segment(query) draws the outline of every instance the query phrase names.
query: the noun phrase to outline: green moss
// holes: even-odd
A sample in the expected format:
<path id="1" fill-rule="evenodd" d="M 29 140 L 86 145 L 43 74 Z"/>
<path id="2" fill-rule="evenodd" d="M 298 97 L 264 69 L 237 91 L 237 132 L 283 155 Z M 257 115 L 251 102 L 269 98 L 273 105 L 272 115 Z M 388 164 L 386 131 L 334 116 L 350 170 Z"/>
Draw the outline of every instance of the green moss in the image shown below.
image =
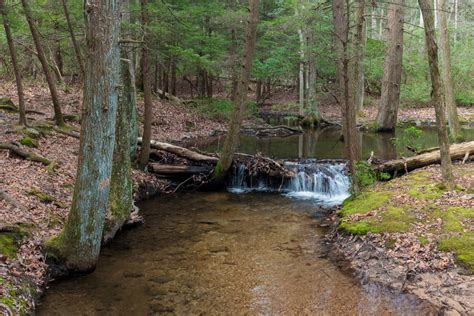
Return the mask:
<path id="1" fill-rule="evenodd" d="M 441 218 L 443 222 L 443 228 L 444 232 L 448 233 L 453 232 L 461 233 L 464 231 L 463 222 L 470 219 L 474 219 L 474 209 L 470 208 L 456 207 L 451 207 L 445 210 L 439 209 L 432 213 L 435 218 Z"/>
<path id="2" fill-rule="evenodd" d="M 405 209 L 393 207 L 389 207 L 381 213 L 380 218 L 375 225 L 375 232 L 405 232 L 409 230 L 411 224 L 416 219 L 412 216 L 408 215 Z"/>
<path id="3" fill-rule="evenodd" d="M 45 203 L 51 203 L 56 201 L 56 199 L 52 196 L 46 193 L 34 188 L 33 188 L 28 191 L 28 195 L 35 196 L 42 202 Z"/>
<path id="4" fill-rule="evenodd" d="M 474 272 L 474 232 L 471 231 L 460 236 L 450 237 L 442 239 L 438 244 L 438 248 L 443 251 L 453 251 L 456 255 L 457 259 L 465 264 L 470 270 Z"/>
<path id="5" fill-rule="evenodd" d="M 0 253 L 1 253 L 8 258 L 15 258 L 19 246 L 20 246 L 22 239 L 28 236 L 27 225 L 18 225 L 16 226 L 8 227 L 4 228 L 5 232 L 0 232 Z"/>
<path id="6" fill-rule="evenodd" d="M 61 233 L 57 235 L 52 237 L 46 241 L 45 240 L 44 247 L 45 257 L 49 260 L 50 260 L 54 262 L 60 262 L 64 259 L 62 241 L 62 235 Z"/>
<path id="7" fill-rule="evenodd" d="M 37 148 L 38 146 L 38 141 L 32 138 L 28 137 L 25 137 L 20 140 L 20 142 L 21 144 L 28 147 Z"/>
<path id="8" fill-rule="evenodd" d="M 418 236 L 418 239 L 421 245 L 424 246 L 428 245 L 429 241 L 425 236 Z"/>
<path id="9" fill-rule="evenodd" d="M 428 199 L 430 200 L 435 199 L 441 196 L 444 192 L 444 188 L 439 185 L 435 184 L 430 184 L 412 185 L 412 186 L 408 192 L 408 195 L 419 199 Z"/>
<path id="10" fill-rule="evenodd" d="M 357 214 L 364 214 L 381 207 L 393 196 L 393 193 L 384 191 L 382 192 L 365 192 L 344 201 L 343 206 L 339 213 L 343 215 Z"/>
<path id="11" fill-rule="evenodd" d="M 10 233 L 0 233 L 0 253 L 9 258 L 15 258 L 18 248 L 18 242 L 14 235 Z"/>
<path id="12" fill-rule="evenodd" d="M 36 296 L 37 294 L 32 289 L 29 285 L 23 285 L 18 288 L 18 290 L 6 279 L 0 277 L 0 285 L 2 285 L 5 290 L 0 298 L 0 303 L 8 307 L 13 314 L 14 315 L 27 315 L 28 311 L 28 303 L 25 297 L 30 296 Z"/>
<path id="13" fill-rule="evenodd" d="M 339 229 L 355 235 L 364 235 L 368 233 L 373 231 L 373 226 L 369 223 L 366 221 L 348 222 L 350 221 L 342 221 L 339 226 Z"/>
<path id="14" fill-rule="evenodd" d="M 363 235 L 369 232 L 375 233 L 390 232 L 404 232 L 408 231 L 412 222 L 414 222 L 415 218 L 407 213 L 405 209 L 389 206 L 386 210 L 382 210 L 377 216 L 368 218 L 368 219 L 353 222 L 348 219 L 342 219 L 338 228 L 352 234 Z"/>

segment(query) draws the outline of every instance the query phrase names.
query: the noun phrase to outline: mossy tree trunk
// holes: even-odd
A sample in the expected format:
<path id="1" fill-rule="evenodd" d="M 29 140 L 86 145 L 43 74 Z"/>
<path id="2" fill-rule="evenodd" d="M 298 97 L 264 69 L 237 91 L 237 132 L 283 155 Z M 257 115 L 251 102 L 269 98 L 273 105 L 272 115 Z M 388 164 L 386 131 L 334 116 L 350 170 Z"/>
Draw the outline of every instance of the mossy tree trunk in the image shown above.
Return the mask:
<path id="1" fill-rule="evenodd" d="M 249 13 L 246 28 L 245 42 L 240 70 L 239 80 L 238 80 L 235 99 L 233 100 L 234 106 L 228 132 L 226 136 L 222 152 L 215 170 L 215 176 L 219 179 L 223 179 L 227 173 L 232 164 L 233 158 L 238 145 L 241 124 L 244 116 L 247 97 L 247 93 L 250 79 L 253 55 L 256 41 L 256 29 L 258 21 L 259 11 L 259 0 L 249 0 Z"/>
<path id="2" fill-rule="evenodd" d="M 72 205 L 65 227 L 57 240 L 56 246 L 69 269 L 79 271 L 91 271 L 95 266 L 99 255 L 104 224 L 104 220 L 107 213 L 112 167 L 112 158 L 115 140 L 115 127 L 117 111 L 120 61 L 120 55 L 118 43 L 120 24 L 119 13 L 120 9 L 119 0 L 86 0 L 84 8 L 87 51 L 84 86 L 81 135 L 78 167 Z"/>
<path id="3" fill-rule="evenodd" d="M 388 16 L 387 47 L 385 55 L 383 79 L 382 80 L 382 92 L 377 117 L 377 129 L 382 132 L 389 132 L 394 131 L 397 123 L 398 110 L 400 101 L 400 94 L 402 70 L 403 50 L 403 34 L 404 12 L 404 0 L 394 0 L 389 4 Z"/>
<path id="4" fill-rule="evenodd" d="M 42 45 L 40 39 L 37 29 L 36 23 L 34 19 L 29 5 L 28 0 L 21 0 L 24 11 L 32 36 L 37 51 L 37 55 L 40 62 L 50 91 L 53 104 L 55 121 L 58 126 L 63 126 L 65 125 L 63 117 L 61 110 L 59 98 L 55 82 L 49 69 L 49 65 Z"/>
<path id="5" fill-rule="evenodd" d="M 0 0 L 0 9 L 3 20 L 3 23 L 8 45 L 12 63 L 15 79 L 19 101 L 19 124 L 25 126 L 27 125 L 27 121 L 25 109 L 25 102 L 22 82 L 20 70 L 17 58 L 17 53 L 12 34 L 9 23 L 8 13 L 5 4 L 5 0 Z"/>
<path id="6" fill-rule="evenodd" d="M 132 53 L 132 49 L 123 44 L 121 48 L 121 87 L 119 95 L 117 114 L 115 137 L 115 144 L 113 156 L 113 163 L 110 186 L 109 207 L 109 211 L 106 219 L 104 235 L 108 235 L 111 239 L 129 217 L 131 211 L 133 206 L 133 185 L 131 175 L 131 170 L 132 158 L 131 154 L 132 135 L 133 131 L 130 127 L 133 115 L 133 109 L 136 108 L 136 99 L 134 87 L 135 80 L 133 75 L 134 69 L 131 59 Z M 129 12 L 129 7 L 128 0 L 121 0 L 122 12 Z M 129 23 L 129 14 L 122 14 L 121 20 L 122 24 Z M 137 135 L 135 134 L 135 141 L 135 145 L 137 141 Z"/>
<path id="7" fill-rule="evenodd" d="M 446 120 L 445 103 L 442 91 L 442 86 L 438 63 L 438 47 L 436 41 L 436 37 L 434 23 L 434 18 L 433 9 L 430 0 L 418 0 L 422 12 L 425 34 L 426 46 L 428 55 L 429 67 L 431 79 L 438 134 L 438 140 L 440 148 L 441 160 L 441 166 L 443 181 L 444 184 L 448 190 L 454 189 L 454 180 L 451 160 L 450 155 L 449 141 Z"/>

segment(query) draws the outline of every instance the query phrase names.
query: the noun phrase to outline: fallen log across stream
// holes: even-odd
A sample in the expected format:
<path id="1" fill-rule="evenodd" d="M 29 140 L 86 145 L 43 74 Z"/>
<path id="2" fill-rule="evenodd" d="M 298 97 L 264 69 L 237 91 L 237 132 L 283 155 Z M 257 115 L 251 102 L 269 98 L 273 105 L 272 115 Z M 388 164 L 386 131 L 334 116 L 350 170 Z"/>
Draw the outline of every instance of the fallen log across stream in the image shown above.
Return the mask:
<path id="1" fill-rule="evenodd" d="M 431 151 L 411 157 L 392 160 L 388 161 L 377 166 L 376 170 L 380 172 L 385 172 L 393 174 L 400 172 L 407 172 L 423 167 L 433 164 L 440 163 L 441 159 L 440 150 Z M 474 141 L 467 142 L 456 144 L 450 145 L 450 155 L 452 160 L 466 160 L 472 155 L 474 155 Z"/>

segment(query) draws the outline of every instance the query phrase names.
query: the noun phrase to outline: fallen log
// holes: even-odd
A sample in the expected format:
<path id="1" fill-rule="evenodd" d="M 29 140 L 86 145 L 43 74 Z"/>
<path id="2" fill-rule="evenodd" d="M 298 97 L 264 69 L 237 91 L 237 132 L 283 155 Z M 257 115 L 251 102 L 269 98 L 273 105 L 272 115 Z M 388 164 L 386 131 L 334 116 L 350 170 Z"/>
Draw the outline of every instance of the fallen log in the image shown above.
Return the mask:
<path id="1" fill-rule="evenodd" d="M 151 139 L 150 147 L 154 149 L 160 150 L 172 153 L 180 157 L 185 158 L 190 160 L 202 162 L 217 163 L 218 158 L 198 153 L 182 147 L 173 145 L 168 143 L 159 142 Z M 138 139 L 138 144 L 141 145 L 142 143 L 142 139 L 140 136 Z"/>
<path id="2" fill-rule="evenodd" d="M 21 148 L 13 144 L 5 143 L 0 143 L 0 149 L 3 149 L 8 150 L 18 156 L 30 161 L 39 162 L 49 167 L 52 163 L 52 161 L 40 155 L 22 150 Z"/>
<path id="3" fill-rule="evenodd" d="M 426 166 L 433 164 L 440 163 L 441 159 L 440 153 L 439 149 L 422 154 L 407 158 L 399 159 L 388 161 L 377 166 L 376 169 L 377 171 L 391 173 L 409 171 Z M 450 155 L 452 160 L 458 160 L 463 159 L 466 155 L 474 154 L 474 141 L 467 142 L 456 144 L 450 145 Z"/>
<path id="4" fill-rule="evenodd" d="M 213 168 L 209 166 L 202 166 L 180 165 L 173 165 L 154 163 L 150 163 L 149 165 L 152 171 L 155 173 L 163 175 L 188 175 L 202 173 L 206 173 L 211 172 Z"/>

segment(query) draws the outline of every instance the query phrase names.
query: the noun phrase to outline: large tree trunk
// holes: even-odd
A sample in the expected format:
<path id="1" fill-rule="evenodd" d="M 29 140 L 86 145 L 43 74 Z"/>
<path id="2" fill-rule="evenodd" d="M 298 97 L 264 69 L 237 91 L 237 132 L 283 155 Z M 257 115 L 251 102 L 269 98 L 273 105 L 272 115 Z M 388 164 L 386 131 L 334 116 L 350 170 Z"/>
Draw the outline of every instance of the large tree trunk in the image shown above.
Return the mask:
<path id="1" fill-rule="evenodd" d="M 245 42 L 242 59 L 240 75 L 236 92 L 236 96 L 234 102 L 234 107 L 228 132 L 226 136 L 222 153 L 219 161 L 216 167 L 215 172 L 216 177 L 222 179 L 227 173 L 232 163 L 235 152 L 238 145 L 239 137 L 239 133 L 245 110 L 245 106 L 247 98 L 247 92 L 249 84 L 251 71 L 253 54 L 256 40 L 256 27 L 258 22 L 259 8 L 259 0 L 249 0 L 249 15 L 246 28 Z"/>
<path id="2" fill-rule="evenodd" d="M 117 113 L 115 137 L 115 145 L 113 155 L 113 164 L 110 184 L 109 211 L 107 215 L 104 235 L 112 239 L 116 233 L 123 225 L 130 216 L 131 211 L 133 207 L 133 182 L 131 173 L 132 157 L 131 155 L 132 143 L 137 143 L 137 135 L 132 134 L 131 124 L 133 116 L 133 109 L 136 108 L 136 99 L 134 87 L 134 67 L 131 59 L 132 55 L 132 48 L 123 45 L 121 48 L 121 88 L 119 94 Z M 129 0 L 121 0 L 121 12 L 129 12 Z M 125 13 L 121 15 L 121 22 L 124 24 L 130 22 L 129 15 Z"/>
<path id="3" fill-rule="evenodd" d="M 153 109 L 151 85 L 152 81 L 152 77 L 150 65 L 150 50 L 149 48 L 151 44 L 150 32 L 148 29 L 149 21 L 148 4 L 148 0 L 141 0 L 142 19 L 142 23 L 145 34 L 145 42 L 142 49 L 142 60 L 143 66 L 142 70 L 143 78 L 144 103 L 145 109 L 144 117 L 143 138 L 139 160 L 139 166 L 141 169 L 145 169 L 149 160 L 150 149 L 151 131 L 153 116 Z"/>
<path id="4" fill-rule="evenodd" d="M 74 50 L 78 64 L 81 74 L 81 76 L 84 76 L 84 65 L 82 59 L 80 48 L 77 42 L 70 18 L 69 12 L 67 4 L 67 0 L 62 0 L 62 3 L 65 16 L 69 33 L 70 33 L 71 40 Z"/>
<path id="5" fill-rule="evenodd" d="M 13 38 L 9 24 L 8 16 L 5 5 L 5 0 L 0 0 L 0 9 L 3 20 L 3 23 L 8 45 L 15 77 L 16 84 L 19 101 L 19 124 L 25 126 L 27 125 L 27 121 L 25 109 L 25 102 L 22 82 L 20 70 L 17 58 L 17 53 Z"/>
<path id="6" fill-rule="evenodd" d="M 84 87 L 81 136 L 78 167 L 72 205 L 66 224 L 56 243 L 50 243 L 56 246 L 67 267 L 72 270 L 87 271 L 94 269 L 99 256 L 105 216 L 107 212 L 115 134 L 115 128 L 118 98 L 117 88 L 119 84 L 120 54 L 118 45 L 120 20 L 119 15 L 120 8 L 118 0 L 87 0 L 84 8 L 87 49 L 86 68 Z"/>
<path id="7" fill-rule="evenodd" d="M 363 68 L 362 64 L 363 60 L 363 54 L 365 42 L 364 41 L 365 18 L 364 17 L 365 5 L 365 1 L 356 0 L 354 3 L 355 5 L 355 29 L 352 38 L 352 56 L 351 57 L 352 61 L 350 82 L 351 88 L 351 94 L 352 98 L 351 101 L 353 104 L 355 111 L 359 110 L 359 104 L 361 96 L 360 85 L 361 87 L 361 73 L 363 82 Z"/>
<path id="8" fill-rule="evenodd" d="M 305 53 L 306 47 L 305 42 L 305 38 L 303 29 L 300 26 L 297 31 L 298 31 L 299 43 L 300 44 L 299 51 L 300 58 L 299 63 L 299 72 L 298 79 L 299 77 L 298 87 L 298 91 L 299 115 L 304 115 L 305 105 L 305 58 Z M 299 11 L 299 6 L 301 6 L 300 0 L 296 2 L 296 18 L 301 19 Z"/>
<path id="9" fill-rule="evenodd" d="M 308 57 L 308 74 L 307 78 L 308 82 L 308 102 L 310 114 L 311 125 L 318 126 L 321 122 L 322 118 L 318 104 L 316 98 L 317 93 L 316 88 L 316 80 L 317 76 L 316 61 L 317 56 L 314 49 L 315 43 L 315 34 L 312 26 L 314 21 L 310 20 L 308 24 L 310 26 L 307 31 L 307 42 L 309 48 Z"/>
<path id="10" fill-rule="evenodd" d="M 441 165 L 443 181 L 448 190 L 452 190 L 454 187 L 454 180 L 449 150 L 449 141 L 446 123 L 446 118 L 444 98 L 442 92 L 442 87 L 438 64 L 438 48 L 436 42 L 436 38 L 433 19 L 433 11 L 431 5 L 430 0 L 418 0 L 423 16 L 426 43 L 432 87 L 438 134 L 438 139 L 440 147 L 441 157 Z"/>
<path id="11" fill-rule="evenodd" d="M 49 66 L 40 39 L 36 26 L 35 22 L 32 16 L 32 13 L 27 0 L 21 0 L 21 1 L 34 42 L 36 47 L 38 59 L 39 59 L 50 90 L 52 100 L 54 109 L 55 121 L 58 126 L 64 126 L 64 121 L 61 109 L 58 95 L 56 85 L 49 69 Z"/>
<path id="12" fill-rule="evenodd" d="M 384 72 L 382 82 L 382 92 L 377 117 L 377 125 L 379 131 L 392 131 L 396 128 L 398 111 L 400 99 L 400 93 L 402 69 L 403 51 L 403 34 L 404 12 L 404 0 L 394 0 L 389 4 L 388 17 L 388 26 L 387 47 L 385 55 Z"/>
<path id="13" fill-rule="evenodd" d="M 348 17 L 345 13 L 346 7 L 343 0 L 333 0 L 332 6 L 337 60 L 337 68 L 338 100 L 343 112 L 343 134 L 345 145 L 346 154 L 349 161 L 349 168 L 352 179 L 352 188 L 355 193 L 359 192 L 355 169 L 355 161 L 358 156 L 358 147 L 355 105 L 351 97 L 350 75 L 349 71 L 350 59 L 348 55 Z"/>
<path id="14" fill-rule="evenodd" d="M 438 12 L 440 29 L 440 45 L 442 60 L 443 71 L 442 71 L 444 86 L 445 97 L 447 114 L 451 135 L 453 139 L 461 139 L 462 137 L 454 94 L 454 88 L 451 69 L 450 46 L 446 16 L 447 7 L 445 0 L 434 0 L 439 2 L 439 8 Z"/>

